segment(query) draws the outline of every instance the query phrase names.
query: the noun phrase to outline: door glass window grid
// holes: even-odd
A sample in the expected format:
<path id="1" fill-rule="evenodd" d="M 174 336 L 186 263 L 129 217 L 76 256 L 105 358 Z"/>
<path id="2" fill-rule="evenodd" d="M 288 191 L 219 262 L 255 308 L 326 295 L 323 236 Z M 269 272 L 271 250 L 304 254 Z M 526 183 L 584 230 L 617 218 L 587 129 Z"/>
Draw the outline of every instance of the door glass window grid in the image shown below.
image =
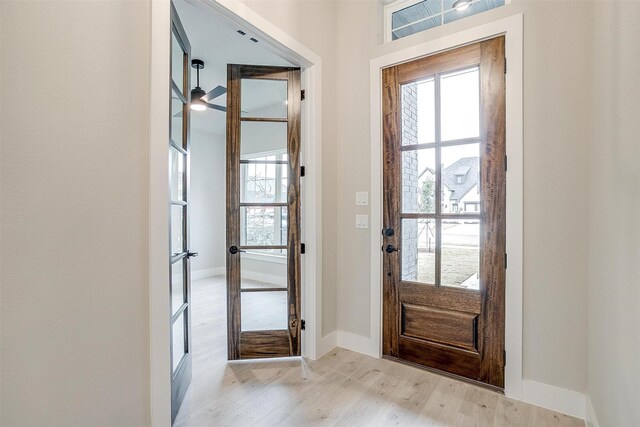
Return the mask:
<path id="1" fill-rule="evenodd" d="M 402 158 L 401 162 L 402 234 L 402 280 L 439 286 L 450 286 L 478 290 L 479 241 L 481 222 L 480 165 L 480 151 L 481 145 L 479 125 L 480 106 L 479 67 L 475 66 L 452 72 L 433 75 L 419 81 L 401 85 L 400 96 L 401 104 Z"/>
<path id="2" fill-rule="evenodd" d="M 242 155 L 241 160 L 241 179 L 240 186 L 242 203 L 256 203 L 265 204 L 265 206 L 249 206 L 241 208 L 241 241 L 243 246 L 286 246 L 287 242 L 288 213 L 286 206 L 268 206 L 269 203 L 287 203 L 288 169 L 288 157 L 285 149 L 271 152 L 249 155 Z M 260 250 L 260 253 L 268 252 L 273 255 L 286 257 L 286 248 Z"/>

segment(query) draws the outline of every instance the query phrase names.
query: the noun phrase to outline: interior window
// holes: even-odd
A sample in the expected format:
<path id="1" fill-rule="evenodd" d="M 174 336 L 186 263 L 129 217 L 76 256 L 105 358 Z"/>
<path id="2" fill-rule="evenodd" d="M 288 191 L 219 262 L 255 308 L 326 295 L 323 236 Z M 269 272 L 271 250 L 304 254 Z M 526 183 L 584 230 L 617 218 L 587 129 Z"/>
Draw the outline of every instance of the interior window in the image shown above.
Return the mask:
<path id="1" fill-rule="evenodd" d="M 243 155 L 241 161 L 241 197 L 243 201 L 258 203 L 283 203 L 287 201 L 287 187 L 288 183 L 287 170 L 287 155 L 285 149 L 272 152 L 248 155 Z M 277 206 L 267 207 L 258 206 L 241 209 L 241 237 L 244 245 L 253 246 L 266 246 L 287 245 L 287 225 L 288 217 L 286 207 Z M 260 253 L 268 252 L 273 255 L 286 256 L 286 250 L 280 249 L 260 250 Z"/>
<path id="2" fill-rule="evenodd" d="M 404 37 L 479 13 L 505 5 L 510 0 L 398 0 L 385 7 L 385 41 L 391 41 Z"/>

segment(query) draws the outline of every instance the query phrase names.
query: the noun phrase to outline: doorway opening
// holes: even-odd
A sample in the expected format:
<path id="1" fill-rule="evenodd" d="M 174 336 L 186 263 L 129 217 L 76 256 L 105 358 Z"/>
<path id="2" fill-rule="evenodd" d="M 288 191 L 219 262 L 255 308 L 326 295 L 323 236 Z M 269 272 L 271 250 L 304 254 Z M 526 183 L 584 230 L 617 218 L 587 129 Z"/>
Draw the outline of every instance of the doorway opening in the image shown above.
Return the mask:
<path id="1" fill-rule="evenodd" d="M 319 92 L 320 60 L 315 54 L 261 22 L 241 5 L 226 6 L 202 0 L 172 0 L 170 10 L 154 13 L 154 28 L 161 26 L 161 19 L 172 20 L 168 76 L 171 82 L 169 115 L 164 111 L 164 124 L 169 116 L 169 152 L 165 147 L 164 186 L 152 178 L 151 204 L 164 198 L 170 209 L 164 221 L 168 235 L 151 234 L 152 380 L 154 386 L 153 419 L 165 420 L 168 396 L 172 401 L 171 419 L 179 421 L 193 412 L 204 390 L 216 389 L 218 383 L 234 373 L 228 359 L 306 355 L 315 359 L 315 339 L 318 326 L 316 284 L 319 280 L 319 204 L 320 188 L 319 159 L 319 98 L 301 108 L 301 86 L 306 87 L 307 99 Z M 232 84 L 232 64 L 246 64 L 235 68 L 252 72 Z M 230 110 L 237 117 L 236 142 L 230 129 Z M 296 332 L 287 339 L 288 352 L 279 347 L 282 333 Z M 161 296 L 159 278 L 162 269 L 166 285 Z M 163 221 L 151 209 L 151 225 Z M 305 258 L 301 258 L 302 238 L 307 238 Z M 170 256 L 162 255 L 155 248 L 167 246 Z M 303 315 L 310 326 L 302 335 Z M 231 304 L 233 289 L 238 300 L 235 309 Z M 305 180 L 300 179 L 302 165 L 306 166 Z M 184 328 L 166 328 L 167 321 Z M 239 343 L 230 338 L 235 327 Z M 283 80 L 277 72 L 284 70 L 289 73 Z M 154 274 L 154 264 L 166 266 Z M 230 349 L 237 343 L 239 352 L 236 356 Z M 229 172 L 238 179 L 230 183 Z M 230 203 L 232 193 L 239 203 Z M 237 325 L 227 320 L 238 317 Z M 278 342 L 268 342 L 275 335 Z M 171 350 L 168 355 L 163 340 Z"/>
<path id="2" fill-rule="evenodd" d="M 508 256 L 508 267 L 505 271 L 504 314 L 504 392 L 508 397 L 520 400 L 523 392 L 522 365 L 522 330 L 523 214 L 523 133 L 522 108 L 523 86 L 522 61 L 523 15 L 516 15 L 426 42 L 373 59 L 370 64 L 372 157 L 371 187 L 379 191 L 372 191 L 371 202 L 371 241 L 372 289 L 371 298 L 370 339 L 366 348 L 370 355 L 379 357 L 383 355 L 383 281 L 384 277 L 383 266 L 387 252 L 380 252 L 385 237 L 379 231 L 385 227 L 383 220 L 383 139 L 382 100 L 385 89 L 382 84 L 384 69 L 413 62 L 486 40 L 504 36 L 505 129 L 506 151 L 508 166 L 506 173 L 506 207 L 505 211 L 506 233 L 506 252 Z M 435 242 L 431 240 L 417 245 L 418 267 L 425 267 L 432 257 L 435 264 Z M 466 271 L 455 281 L 451 282 L 451 274 L 445 274 L 445 278 L 451 284 L 468 285 L 462 289 L 449 286 L 452 292 L 466 291 L 473 288 Z M 461 206 L 450 202 L 446 209 L 452 209 L 447 215 L 460 215 Z M 417 272 L 417 276 L 425 281 L 436 277 L 435 273 L 430 275 Z M 469 215 L 475 215 L 473 205 L 462 206 Z M 455 187 L 459 183 L 455 174 L 450 184 Z M 423 234 L 434 228 L 425 226 Z M 456 227 L 462 232 L 466 227 Z M 454 242 L 448 238 L 449 247 Z M 470 342 L 474 342 L 472 334 Z"/>

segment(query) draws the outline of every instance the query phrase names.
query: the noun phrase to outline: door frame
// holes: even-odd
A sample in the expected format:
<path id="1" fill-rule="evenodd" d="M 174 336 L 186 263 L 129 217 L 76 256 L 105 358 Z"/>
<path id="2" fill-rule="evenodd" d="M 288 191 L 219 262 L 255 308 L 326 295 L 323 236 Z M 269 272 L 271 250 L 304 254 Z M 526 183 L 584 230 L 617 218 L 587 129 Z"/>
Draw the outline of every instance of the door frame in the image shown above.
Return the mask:
<path id="1" fill-rule="evenodd" d="M 505 55 L 507 59 L 506 90 L 506 151 L 508 159 L 506 217 L 508 266 L 506 270 L 505 333 L 506 364 L 505 369 L 505 396 L 518 400 L 522 399 L 522 336 L 523 314 L 522 309 L 523 293 L 523 14 L 517 14 L 457 33 L 423 43 L 372 59 L 370 63 L 371 128 L 371 295 L 370 338 L 362 351 L 378 359 L 382 355 L 382 253 L 380 249 L 382 244 L 382 190 L 383 186 L 382 163 L 382 69 L 388 67 L 505 34 Z"/>
<path id="2" fill-rule="evenodd" d="M 166 100 L 169 86 L 170 67 L 170 0 L 154 0 L 151 4 L 151 41 L 149 111 L 150 122 L 149 141 L 149 302 L 150 425 L 166 426 L 171 424 L 171 389 L 169 291 L 169 261 L 166 256 L 169 250 L 167 207 L 169 202 L 167 141 L 169 137 L 169 104 Z M 260 40 L 261 44 L 279 56 L 301 68 L 301 84 L 306 93 L 306 100 L 302 103 L 301 128 L 301 163 L 306 166 L 306 173 L 301 182 L 301 206 L 302 210 L 301 235 L 307 251 L 302 257 L 301 312 L 307 326 L 302 336 L 302 356 L 315 359 L 322 348 L 322 172 L 322 62 L 319 56 L 245 5 L 234 0 L 186 0 L 195 6 L 202 8 L 204 13 L 210 13 L 208 7 L 221 14 L 232 23 Z"/>

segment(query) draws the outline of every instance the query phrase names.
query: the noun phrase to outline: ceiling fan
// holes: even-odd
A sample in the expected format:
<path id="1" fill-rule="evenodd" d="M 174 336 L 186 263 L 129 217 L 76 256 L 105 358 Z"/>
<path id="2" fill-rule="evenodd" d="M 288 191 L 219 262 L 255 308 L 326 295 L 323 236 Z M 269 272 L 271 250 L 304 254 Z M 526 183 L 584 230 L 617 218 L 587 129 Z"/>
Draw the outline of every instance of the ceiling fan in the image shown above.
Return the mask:
<path id="1" fill-rule="evenodd" d="M 199 71 L 204 68 L 204 62 L 199 59 L 192 59 L 191 65 L 197 72 L 197 83 L 195 88 L 191 90 L 191 100 L 190 109 L 197 111 L 203 111 L 209 108 L 224 112 L 227 110 L 225 106 L 209 103 L 213 100 L 221 96 L 227 92 L 226 88 L 219 85 L 207 93 L 199 86 Z M 176 117 L 182 117 L 182 110 L 173 116 Z"/>

